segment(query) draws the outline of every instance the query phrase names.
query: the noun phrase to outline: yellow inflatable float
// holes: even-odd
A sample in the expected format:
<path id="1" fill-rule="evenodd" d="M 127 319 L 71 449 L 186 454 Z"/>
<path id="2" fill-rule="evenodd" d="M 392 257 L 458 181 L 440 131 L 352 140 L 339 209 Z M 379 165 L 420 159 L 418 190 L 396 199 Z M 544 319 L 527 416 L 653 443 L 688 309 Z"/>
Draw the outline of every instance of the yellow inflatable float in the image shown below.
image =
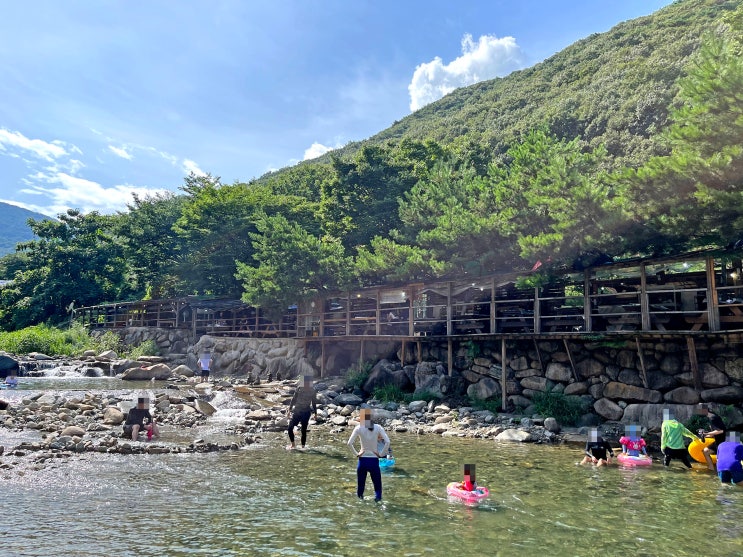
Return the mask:
<path id="1" fill-rule="evenodd" d="M 713 444 L 715 440 L 711 438 L 707 438 L 702 441 L 698 440 L 693 440 L 689 446 L 688 451 L 691 457 L 697 462 L 701 463 L 706 464 L 706 460 L 703 451 L 704 448 Z M 711 456 L 713 463 L 716 463 L 717 458 L 715 454 L 712 454 Z"/>

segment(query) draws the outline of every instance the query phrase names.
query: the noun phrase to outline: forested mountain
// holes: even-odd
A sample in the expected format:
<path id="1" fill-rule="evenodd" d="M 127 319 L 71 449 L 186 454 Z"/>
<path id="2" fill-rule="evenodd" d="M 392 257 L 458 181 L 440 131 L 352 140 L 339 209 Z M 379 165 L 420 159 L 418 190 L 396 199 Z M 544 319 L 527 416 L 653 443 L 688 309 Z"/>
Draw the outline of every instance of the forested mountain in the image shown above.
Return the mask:
<path id="1" fill-rule="evenodd" d="M 3 232 L 0 236 L 0 256 L 13 253 L 18 243 L 32 240 L 34 236 L 32 231 L 26 222 L 31 218 L 39 220 L 49 218 L 44 215 L 29 210 L 5 203 L 0 202 L 0 220 L 3 224 Z"/>
<path id="2" fill-rule="evenodd" d="M 509 145 L 529 131 L 545 123 L 557 137 L 572 139 L 579 136 L 591 146 L 606 145 L 613 166 L 637 166 L 663 150 L 653 139 L 668 123 L 669 109 L 678 90 L 676 82 L 692 54 L 697 51 L 703 36 L 715 28 L 721 15 L 740 6 L 739 0 L 681 0 L 651 15 L 624 22 L 605 33 L 590 35 L 533 67 L 499 78 L 459 89 L 411 114 L 365 141 L 355 142 L 310 163 L 330 161 L 332 156 L 349 156 L 364 146 L 384 144 L 391 140 L 431 140 L 490 159 L 505 152 Z"/>
<path id="3" fill-rule="evenodd" d="M 126 212 L 112 216 L 69 211 L 58 220 L 31 223 L 38 240 L 26 243 L 22 252 L 0 259 L 0 278 L 13 278 L 12 284 L 0 289 L 0 328 L 10 329 L 65 317 L 65 309 L 73 299 L 78 307 L 116 300 L 201 294 L 235 297 L 277 313 L 299 300 L 351 286 L 500 272 L 528 272 L 538 260 L 543 266 L 529 279 L 544 284 L 571 267 L 572 261 L 597 252 L 616 258 L 729 245 L 740 238 L 743 218 L 743 4 L 730 0 L 681 0 L 650 16 L 623 23 L 606 33 L 588 37 L 534 67 L 453 92 L 367 140 L 247 183 L 223 184 L 215 177 L 187 176 L 181 194 L 134 199 Z"/>

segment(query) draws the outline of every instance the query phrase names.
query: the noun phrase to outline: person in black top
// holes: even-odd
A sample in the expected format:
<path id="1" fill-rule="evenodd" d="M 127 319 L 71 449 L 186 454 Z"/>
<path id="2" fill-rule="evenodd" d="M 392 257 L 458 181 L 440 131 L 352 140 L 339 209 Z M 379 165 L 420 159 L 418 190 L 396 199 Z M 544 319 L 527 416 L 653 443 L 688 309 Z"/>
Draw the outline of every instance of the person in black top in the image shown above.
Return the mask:
<path id="1" fill-rule="evenodd" d="M 295 449 L 294 427 L 301 423 L 301 447 L 304 448 L 306 443 L 307 429 L 312 412 L 317 418 L 317 411 L 316 392 L 312 385 L 312 377 L 308 375 L 303 377 L 303 383 L 295 392 L 289 404 L 287 415 L 294 409 L 288 428 L 288 432 L 290 444 L 286 449 Z"/>
<path id="2" fill-rule="evenodd" d="M 143 430 L 147 430 L 147 436 L 148 440 L 159 437 L 159 429 L 146 406 L 147 399 L 139 396 L 137 406 L 130 409 L 123 427 L 125 435 L 130 435 L 133 441 L 137 440 L 139 432 Z"/>
<path id="3" fill-rule="evenodd" d="M 697 407 L 697 413 L 707 417 L 709 421 L 710 431 L 698 430 L 699 437 L 703 439 L 710 438 L 715 439 L 711 445 L 704 447 L 703 452 L 709 469 L 714 471 L 715 467 L 710 454 L 716 454 L 717 448 L 721 443 L 725 442 L 725 437 L 726 427 L 722 419 L 711 411 L 709 405 L 701 402 Z"/>
<path id="4" fill-rule="evenodd" d="M 609 443 L 600 436 L 596 427 L 591 429 L 585 449 L 585 456 L 580 464 L 582 465 L 591 462 L 599 466 L 604 466 L 611 463 L 611 459 L 614 455 L 613 451 Z"/>

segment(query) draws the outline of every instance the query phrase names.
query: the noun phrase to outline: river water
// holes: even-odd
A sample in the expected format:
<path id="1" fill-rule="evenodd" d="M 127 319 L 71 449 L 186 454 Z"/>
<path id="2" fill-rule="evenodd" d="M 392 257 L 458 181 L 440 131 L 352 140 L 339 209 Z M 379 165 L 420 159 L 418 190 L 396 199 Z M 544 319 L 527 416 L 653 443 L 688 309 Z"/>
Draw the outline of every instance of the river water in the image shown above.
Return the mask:
<path id="1" fill-rule="evenodd" d="M 355 460 L 345 443 L 351 430 L 336 435 L 311 427 L 308 450 L 287 452 L 285 435 L 269 433 L 258 443 L 237 451 L 198 454 L 126 455 L 84 453 L 37 470 L 19 467 L 0 471 L 0 510 L 3 516 L 1 556 L 235 556 L 264 555 L 311 556 L 458 556 L 578 556 L 609 555 L 654 556 L 743 555 L 743 489 L 720 485 L 716 477 L 700 468 L 688 471 L 675 461 L 668 470 L 656 462 L 651 468 L 637 469 L 580 467 L 581 448 L 525 445 L 391 433 L 397 465 L 383 474 L 384 502 L 375 504 L 370 481 L 363 502 L 355 497 Z M 460 479 L 463 463 L 476 463 L 478 483 L 489 487 L 492 495 L 475 507 L 446 498 L 445 484 Z M 162 441 L 177 443 L 198 435 L 208 440 L 223 435 L 224 425 L 240 415 L 228 410 L 218 413 L 200 431 L 180 432 L 164 427 Z M 95 381 L 55 384 L 41 381 L 31 387 L 60 390 L 95 389 Z M 36 432 L 10 432 L 0 428 L 0 444 L 8 448 Z M 109 391 L 122 386 L 109 381 L 102 388 Z"/>

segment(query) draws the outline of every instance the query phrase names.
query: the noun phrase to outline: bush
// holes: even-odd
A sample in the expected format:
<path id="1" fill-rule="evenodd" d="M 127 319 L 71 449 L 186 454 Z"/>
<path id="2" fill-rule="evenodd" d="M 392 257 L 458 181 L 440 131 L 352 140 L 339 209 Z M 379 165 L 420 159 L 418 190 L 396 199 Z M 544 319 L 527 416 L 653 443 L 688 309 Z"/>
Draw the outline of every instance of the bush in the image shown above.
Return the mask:
<path id="1" fill-rule="evenodd" d="M 136 360 L 138 358 L 142 356 L 155 356 L 159 355 L 159 349 L 157 345 L 154 340 L 150 339 L 145 341 L 138 346 L 132 348 L 125 354 L 128 358 Z"/>
<path id="2" fill-rule="evenodd" d="M 699 429 L 705 430 L 709 429 L 709 419 L 705 416 L 696 414 L 691 416 L 691 418 L 683 425 L 688 429 L 696 435 Z"/>
<path id="3" fill-rule="evenodd" d="M 539 415 L 546 417 L 553 417 L 560 423 L 566 425 L 575 425 L 578 421 L 584 411 L 584 406 L 580 399 L 571 398 L 561 393 L 548 391 L 535 393 L 532 400 L 535 410 Z"/>
<path id="4" fill-rule="evenodd" d="M 363 362 L 357 366 L 353 366 L 347 370 L 346 377 L 346 385 L 354 389 L 361 389 L 367 380 L 373 367 L 370 362 Z"/>

